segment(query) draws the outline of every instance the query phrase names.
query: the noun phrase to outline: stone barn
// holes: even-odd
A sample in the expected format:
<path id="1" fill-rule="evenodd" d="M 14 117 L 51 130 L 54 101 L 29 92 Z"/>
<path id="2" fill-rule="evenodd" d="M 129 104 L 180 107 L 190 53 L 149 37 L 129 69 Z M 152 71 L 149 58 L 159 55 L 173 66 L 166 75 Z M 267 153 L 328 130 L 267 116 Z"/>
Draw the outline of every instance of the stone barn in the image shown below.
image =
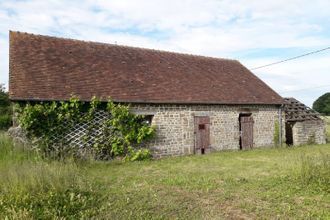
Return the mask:
<path id="1" fill-rule="evenodd" d="M 317 144 L 322 144 L 326 143 L 325 126 L 325 122 L 320 118 L 320 114 L 305 105 L 294 98 L 285 98 L 285 103 L 284 107 L 285 115 L 285 124 L 286 144 L 289 145 Z"/>
<path id="2" fill-rule="evenodd" d="M 275 129 L 282 126 L 282 118 L 281 107 L 283 100 L 279 95 L 239 62 L 235 60 L 200 56 L 132 47 L 67 39 L 16 32 L 10 32 L 10 66 L 9 89 L 10 99 L 15 102 L 24 102 L 59 101 L 68 100 L 72 94 L 78 96 L 81 100 L 88 101 L 94 96 L 106 101 L 110 96 L 114 102 L 130 104 L 132 111 L 137 114 L 146 115 L 152 125 L 156 126 L 157 138 L 149 145 L 156 157 L 175 155 L 206 153 L 213 150 L 240 149 L 250 149 L 258 147 L 274 146 L 276 134 L 283 133 Z"/>

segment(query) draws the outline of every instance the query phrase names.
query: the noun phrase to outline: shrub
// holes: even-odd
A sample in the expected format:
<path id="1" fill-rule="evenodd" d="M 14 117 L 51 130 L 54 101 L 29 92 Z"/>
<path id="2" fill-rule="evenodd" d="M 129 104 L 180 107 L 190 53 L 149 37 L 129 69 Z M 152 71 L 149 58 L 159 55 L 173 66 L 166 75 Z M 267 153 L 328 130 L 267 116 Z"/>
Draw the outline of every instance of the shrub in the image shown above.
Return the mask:
<path id="1" fill-rule="evenodd" d="M 12 118 L 10 114 L 1 114 L 0 117 L 0 129 L 3 130 L 7 129 L 11 126 L 12 122 Z"/>
<path id="2" fill-rule="evenodd" d="M 137 161 L 150 160 L 152 156 L 149 150 L 145 149 L 140 149 L 135 151 L 133 150 L 127 155 L 125 159 L 129 161 Z"/>

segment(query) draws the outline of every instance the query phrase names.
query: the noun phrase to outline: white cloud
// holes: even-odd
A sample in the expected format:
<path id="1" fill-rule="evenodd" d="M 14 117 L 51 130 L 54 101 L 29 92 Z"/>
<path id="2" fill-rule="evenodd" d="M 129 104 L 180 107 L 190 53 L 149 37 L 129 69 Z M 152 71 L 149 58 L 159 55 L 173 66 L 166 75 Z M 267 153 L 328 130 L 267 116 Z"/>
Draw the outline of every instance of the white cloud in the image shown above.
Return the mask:
<path id="1" fill-rule="evenodd" d="M 280 60 L 288 57 L 288 52 L 293 48 L 299 48 L 308 51 L 325 47 L 330 45 L 329 29 L 330 19 L 329 13 L 330 1 L 325 0 L 303 1 L 294 0 L 290 1 L 282 0 L 272 1 L 250 0 L 224 1 L 212 0 L 167 0 L 146 0 L 142 1 L 126 0 L 89 0 L 81 1 L 30 0 L 26 1 L 0 1 L 0 43 L 1 47 L 0 56 L 0 81 L 8 83 L 8 29 L 65 37 L 129 45 L 221 57 L 238 58 L 248 67 L 258 66 Z M 295 90 L 320 85 L 324 85 L 326 81 L 330 82 L 328 70 L 330 69 L 329 53 L 324 53 L 319 56 L 312 56 L 299 60 L 258 70 L 256 74 L 278 91 Z M 315 96 L 321 95 L 322 89 L 311 92 L 302 91 L 292 95 L 302 97 L 302 101 L 310 104 Z M 281 48 L 282 53 L 268 54 L 266 49 Z M 260 50 L 259 56 L 248 57 L 251 50 L 256 51 Z"/>
<path id="2" fill-rule="evenodd" d="M 322 54 L 306 57 L 288 62 L 255 70 L 253 72 L 264 80 L 284 97 L 295 97 L 302 100 L 307 105 L 311 106 L 313 102 L 317 98 L 324 93 L 330 90 L 330 50 L 328 51 L 324 51 Z M 246 66 L 259 66 L 264 64 L 271 63 L 278 60 L 268 60 L 248 59 L 243 62 Z"/>

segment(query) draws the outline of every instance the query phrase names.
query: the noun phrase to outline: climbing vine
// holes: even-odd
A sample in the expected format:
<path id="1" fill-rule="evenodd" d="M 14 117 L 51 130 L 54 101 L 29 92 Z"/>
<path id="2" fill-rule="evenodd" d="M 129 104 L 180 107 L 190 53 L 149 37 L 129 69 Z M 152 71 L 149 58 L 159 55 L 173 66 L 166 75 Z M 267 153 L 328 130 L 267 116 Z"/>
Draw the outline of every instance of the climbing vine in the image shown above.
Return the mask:
<path id="1" fill-rule="evenodd" d="M 279 141 L 280 136 L 280 132 L 279 123 L 277 119 L 274 124 L 274 133 L 273 138 L 274 146 L 277 147 L 280 145 L 280 139 Z"/>
<path id="2" fill-rule="evenodd" d="M 46 102 L 27 104 L 19 108 L 19 114 L 18 118 L 21 126 L 26 131 L 29 138 L 33 140 L 37 140 L 37 148 L 45 153 L 52 153 L 60 148 L 54 148 L 54 146 L 64 146 L 64 155 L 69 151 L 74 153 L 76 157 L 82 149 L 74 149 L 66 139 L 66 135 L 74 125 L 81 123 L 92 122 L 97 112 L 101 110 L 107 112 L 109 117 L 97 125 L 91 123 L 82 139 L 87 140 L 92 134 L 94 137 L 93 142 L 88 151 L 97 159 L 111 159 L 117 157 L 123 158 L 125 160 L 140 160 L 149 159 L 151 156 L 149 149 L 143 148 L 144 143 L 153 138 L 155 134 L 155 129 L 145 122 L 144 116 L 134 114 L 130 112 L 128 105 L 118 104 L 111 101 L 103 103 L 95 97 L 89 102 L 83 102 L 73 96 L 69 101 L 63 102 Z M 95 129 L 102 131 L 95 135 Z M 54 141 L 54 134 L 57 137 Z M 60 156 L 63 156 L 63 152 L 61 152 Z"/>

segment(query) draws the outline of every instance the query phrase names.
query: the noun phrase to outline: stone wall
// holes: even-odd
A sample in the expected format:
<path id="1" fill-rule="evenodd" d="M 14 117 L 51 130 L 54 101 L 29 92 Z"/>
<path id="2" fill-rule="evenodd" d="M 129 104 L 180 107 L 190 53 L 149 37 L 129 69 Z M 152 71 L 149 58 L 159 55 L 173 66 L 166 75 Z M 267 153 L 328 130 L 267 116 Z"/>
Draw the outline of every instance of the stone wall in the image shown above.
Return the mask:
<path id="1" fill-rule="evenodd" d="M 270 105 L 253 105 L 249 106 L 237 105 L 154 105 L 136 104 L 131 106 L 132 111 L 138 114 L 149 115 L 153 115 L 152 125 L 156 127 L 157 138 L 149 145 L 156 157 L 175 155 L 190 154 L 194 153 L 195 138 L 194 133 L 194 116 L 210 116 L 210 139 L 211 149 L 216 150 L 239 149 L 239 114 L 246 112 L 252 113 L 254 121 L 253 131 L 254 135 L 254 147 L 270 146 L 274 146 L 274 135 L 275 121 L 278 121 L 278 107 Z"/>
<path id="2" fill-rule="evenodd" d="M 320 120 L 307 120 L 305 121 L 297 122 L 293 125 L 292 129 L 293 139 L 293 145 L 313 144 L 314 143 L 318 144 L 322 144 L 326 143 L 325 126 L 325 125 L 324 121 Z"/>

